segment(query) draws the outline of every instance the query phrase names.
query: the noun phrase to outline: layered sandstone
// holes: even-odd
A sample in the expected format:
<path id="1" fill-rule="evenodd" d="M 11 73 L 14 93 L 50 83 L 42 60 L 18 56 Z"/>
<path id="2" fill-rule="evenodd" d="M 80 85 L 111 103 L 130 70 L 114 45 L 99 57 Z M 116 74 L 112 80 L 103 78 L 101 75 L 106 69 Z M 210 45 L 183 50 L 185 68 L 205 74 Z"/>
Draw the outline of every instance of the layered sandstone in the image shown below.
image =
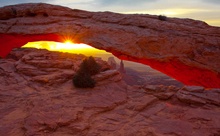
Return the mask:
<path id="1" fill-rule="evenodd" d="M 72 83 L 72 78 L 74 74 L 78 69 L 80 64 L 85 56 L 54 52 L 50 52 L 46 50 L 28 49 L 14 49 L 7 58 L 0 59 L 0 136 L 7 136 L 39 135 L 50 136 L 92 136 L 96 135 L 115 136 L 147 136 L 206 136 L 218 136 L 220 133 L 220 89 L 212 89 L 208 91 L 203 87 L 189 86 L 182 88 L 171 86 L 161 86 L 149 85 L 142 87 L 135 87 L 129 86 L 122 81 L 120 73 L 115 70 L 110 70 L 106 69 L 107 63 L 97 58 L 96 60 L 105 70 L 93 77 L 97 82 L 96 87 L 92 89 L 75 88 Z"/>
<path id="2" fill-rule="evenodd" d="M 42 40 L 63 42 L 67 37 L 78 43 L 85 43 L 90 45 L 99 49 L 103 49 L 114 54 L 118 58 L 137 62 L 149 65 L 154 68 L 168 75 L 173 77 L 182 82 L 189 85 L 201 85 L 205 87 L 220 87 L 220 28 L 210 26 L 203 22 L 189 19 L 168 18 L 167 21 L 162 21 L 158 19 L 158 16 L 148 15 L 136 15 L 120 14 L 109 12 L 90 12 L 52 5 L 39 3 L 41 4 L 23 4 L 11 6 L 8 6 L 0 8 L 0 56 L 6 56 L 13 47 L 20 47 L 30 41 L 38 41 Z"/>

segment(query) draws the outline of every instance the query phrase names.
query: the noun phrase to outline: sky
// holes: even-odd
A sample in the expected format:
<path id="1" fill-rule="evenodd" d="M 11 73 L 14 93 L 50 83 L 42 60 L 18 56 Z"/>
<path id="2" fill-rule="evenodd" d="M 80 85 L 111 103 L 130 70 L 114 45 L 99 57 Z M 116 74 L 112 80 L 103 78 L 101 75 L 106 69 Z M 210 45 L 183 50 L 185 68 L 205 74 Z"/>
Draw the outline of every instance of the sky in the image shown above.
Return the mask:
<path id="1" fill-rule="evenodd" d="M 18 0 L 0 0 L 0 7 L 8 5 L 11 5 L 21 3 L 36 3 L 40 2 L 52 4 L 65 6 L 68 7 L 75 9 L 80 9 L 90 11 L 109 11 L 127 14 L 145 14 L 160 15 L 164 15 L 168 17 L 189 18 L 200 20 L 204 21 L 210 25 L 215 26 L 219 26 L 220 28 L 220 0 Z"/>

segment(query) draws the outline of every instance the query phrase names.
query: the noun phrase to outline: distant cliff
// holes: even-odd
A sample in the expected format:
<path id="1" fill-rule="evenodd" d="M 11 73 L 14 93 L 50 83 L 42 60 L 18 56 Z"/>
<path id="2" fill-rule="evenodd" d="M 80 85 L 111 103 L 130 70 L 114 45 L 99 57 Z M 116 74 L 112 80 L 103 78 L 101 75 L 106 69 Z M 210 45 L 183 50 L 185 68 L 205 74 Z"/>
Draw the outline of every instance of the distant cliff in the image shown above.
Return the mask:
<path id="1" fill-rule="evenodd" d="M 114 58 L 115 57 L 109 57 L 107 62 L 108 62 L 109 65 L 114 69 L 118 68 L 117 67 L 117 64 Z"/>
<path id="2" fill-rule="evenodd" d="M 125 67 L 122 59 L 120 62 L 120 65 L 118 70 L 120 73 L 124 73 L 125 75 L 126 72 Z"/>

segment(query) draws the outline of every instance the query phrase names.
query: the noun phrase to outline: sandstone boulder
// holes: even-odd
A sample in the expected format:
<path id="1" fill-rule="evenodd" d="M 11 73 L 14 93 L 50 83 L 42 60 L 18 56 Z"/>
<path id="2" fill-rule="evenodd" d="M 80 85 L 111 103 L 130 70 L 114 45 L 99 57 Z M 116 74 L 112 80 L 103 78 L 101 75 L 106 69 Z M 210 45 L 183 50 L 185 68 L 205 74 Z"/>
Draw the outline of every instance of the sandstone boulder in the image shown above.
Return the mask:
<path id="1" fill-rule="evenodd" d="M 212 103 L 212 104 L 220 106 L 220 89 L 212 89 L 211 93 L 209 90 L 204 90 L 204 92 L 193 92 L 188 90 L 184 90 L 184 88 L 180 90 L 176 93 L 177 98 L 181 101 L 186 102 L 184 103 L 195 104 L 201 104 Z"/>

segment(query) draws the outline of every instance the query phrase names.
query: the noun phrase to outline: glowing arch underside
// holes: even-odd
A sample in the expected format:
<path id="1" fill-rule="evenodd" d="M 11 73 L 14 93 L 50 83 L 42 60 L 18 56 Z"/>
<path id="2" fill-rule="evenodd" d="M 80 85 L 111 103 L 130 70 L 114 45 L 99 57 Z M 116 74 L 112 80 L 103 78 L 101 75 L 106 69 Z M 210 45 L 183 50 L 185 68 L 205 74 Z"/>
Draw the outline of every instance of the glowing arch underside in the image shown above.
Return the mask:
<path id="1" fill-rule="evenodd" d="M 217 74 L 211 71 L 188 66 L 184 64 L 177 60 L 173 60 L 169 62 L 161 62 L 156 60 L 148 59 L 144 59 L 133 57 L 131 57 L 125 54 L 121 54 L 121 53 L 116 51 L 114 52 L 113 50 L 112 54 L 121 59 L 126 60 L 137 62 L 144 64 L 150 65 L 151 67 L 160 71 L 175 78 L 180 81 L 188 85 L 198 85 L 208 87 L 213 87 L 220 88 L 220 78 L 219 74 Z M 1 46 L 0 54 L 1 56 L 5 56 L 14 48 L 20 47 L 27 43 L 28 42 L 45 40 L 50 41 L 62 42 L 62 40 L 59 35 L 55 34 L 32 35 L 16 35 L 0 34 L 0 43 L 2 43 L 2 45 L 8 45 L 6 46 Z"/>
<path id="2" fill-rule="evenodd" d="M 42 4 L 24 4 L 11 6 L 0 8 L 0 56 L 4 57 L 14 48 L 24 46 L 27 42 L 38 41 L 49 41 L 64 42 L 63 37 L 69 37 L 77 43 L 84 43 L 92 46 L 96 48 L 106 50 L 121 59 L 133 61 L 149 65 L 153 68 L 162 72 L 188 85 L 198 85 L 210 88 L 220 88 L 220 28 L 207 25 L 203 22 L 187 19 L 168 18 L 167 22 L 159 20 L 157 16 L 147 15 L 126 15 L 108 12 L 90 12 L 78 10 L 73 10 L 68 8 L 40 3 Z"/>

